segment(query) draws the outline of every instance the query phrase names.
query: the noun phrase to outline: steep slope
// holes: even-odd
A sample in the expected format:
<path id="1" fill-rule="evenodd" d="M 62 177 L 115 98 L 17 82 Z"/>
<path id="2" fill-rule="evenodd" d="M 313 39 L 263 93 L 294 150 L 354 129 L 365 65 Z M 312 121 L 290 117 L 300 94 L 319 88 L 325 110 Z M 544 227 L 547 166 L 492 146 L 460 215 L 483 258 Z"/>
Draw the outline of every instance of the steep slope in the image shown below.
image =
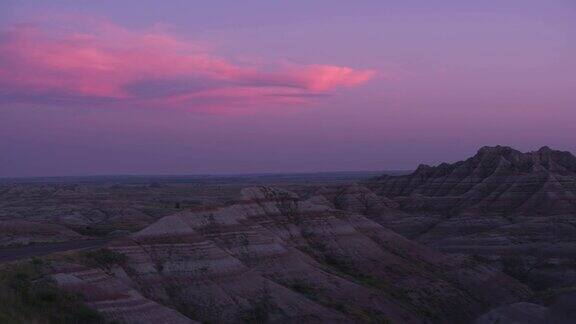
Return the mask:
<path id="1" fill-rule="evenodd" d="M 115 321 L 123 323 L 137 324 L 142 323 L 168 323 L 181 324 L 196 323 L 173 309 L 166 307 L 144 297 L 129 285 L 99 269 L 89 268 L 75 264 L 59 263 L 51 266 L 54 273 L 52 277 L 56 284 L 64 290 L 83 295 L 86 305 L 96 310 L 111 322 Z"/>
<path id="2" fill-rule="evenodd" d="M 415 240 L 451 252 L 462 252 L 500 260 L 513 258 L 520 259 L 522 270 L 513 269 L 523 276 L 537 276 L 540 286 L 569 284 L 576 276 L 576 270 L 571 263 L 576 254 L 576 157 L 568 152 L 557 151 L 544 147 L 534 152 L 523 153 L 508 147 L 482 147 L 476 155 L 466 160 L 450 164 L 444 163 L 434 167 L 422 165 L 410 175 L 396 176 L 383 176 L 367 184 L 374 192 L 387 199 L 393 199 L 404 214 L 397 214 L 393 217 L 378 217 L 379 223 Z"/>
<path id="3" fill-rule="evenodd" d="M 408 237 L 412 237 L 420 233 L 423 227 L 427 227 L 435 223 L 435 219 L 430 217 L 419 217 L 399 210 L 399 204 L 393 200 L 383 196 L 379 196 L 364 186 L 356 184 L 345 184 L 336 186 L 319 188 L 309 197 L 309 201 L 314 203 L 336 209 L 363 215 L 380 224 L 384 224 L 393 229 L 400 228 L 402 234 Z"/>
<path id="4" fill-rule="evenodd" d="M 115 273 L 122 273 L 120 279 L 137 289 L 144 297 L 173 309 L 193 320 L 220 322 L 258 321 L 305 322 L 366 322 L 371 321 L 401 323 L 467 323 L 490 308 L 520 300 L 530 293 L 526 287 L 494 269 L 464 257 L 449 257 L 413 243 L 363 216 L 300 200 L 293 193 L 261 187 L 244 189 L 244 199 L 228 207 L 212 210 L 185 212 L 166 217 L 130 237 L 112 245 L 110 249 L 127 256 L 127 261 L 119 265 Z"/>
<path id="5" fill-rule="evenodd" d="M 455 213 L 459 212 L 474 211 L 504 213 L 516 212 L 538 214 L 576 213 L 576 158 L 569 152 L 554 151 L 546 146 L 535 152 L 522 153 L 510 147 L 482 147 L 474 157 L 452 164 L 443 163 L 435 167 L 421 165 L 413 174 L 402 176 L 384 176 L 379 178 L 374 186 L 379 194 L 389 197 L 409 197 L 400 201 L 404 209 L 416 210 L 427 209 L 434 211 Z"/>

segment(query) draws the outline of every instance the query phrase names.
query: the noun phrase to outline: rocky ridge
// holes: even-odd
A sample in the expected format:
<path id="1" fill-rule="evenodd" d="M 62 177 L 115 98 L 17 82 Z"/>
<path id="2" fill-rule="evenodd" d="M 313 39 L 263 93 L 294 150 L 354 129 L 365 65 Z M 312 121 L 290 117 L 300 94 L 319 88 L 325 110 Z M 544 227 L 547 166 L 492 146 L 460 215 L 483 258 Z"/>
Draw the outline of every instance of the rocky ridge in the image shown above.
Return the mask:
<path id="1" fill-rule="evenodd" d="M 394 217 L 379 216 L 374 219 L 383 225 L 407 237 L 445 251 L 477 255 L 487 261 L 494 261 L 532 282 L 537 288 L 572 285 L 576 276 L 573 260 L 576 254 L 576 157 L 569 152 L 558 151 L 545 147 L 533 152 L 523 153 L 508 147 L 482 147 L 476 155 L 466 160 L 450 164 L 444 163 L 434 167 L 422 165 L 411 174 L 399 176 L 382 176 L 366 184 L 383 199 L 393 199 L 402 213 L 393 213 Z M 382 215 L 390 214 L 383 210 Z"/>
<path id="2" fill-rule="evenodd" d="M 317 199 L 303 201 L 290 192 L 263 187 L 244 189 L 244 199 L 228 207 L 198 211 L 187 211 L 166 217 L 127 238 L 114 243 L 108 248 L 127 257 L 125 261 L 108 268 L 107 275 L 136 291 L 144 298 L 175 311 L 190 320 L 220 322 L 254 321 L 259 322 L 351 322 L 385 321 L 407 323 L 466 323 L 490 308 L 524 299 L 531 293 L 528 288 L 493 268 L 466 257 L 444 255 L 409 241 L 364 216 L 335 209 L 318 203 Z M 118 314 L 111 308 L 109 314 Z"/>
<path id="3" fill-rule="evenodd" d="M 452 214 L 470 212 L 496 213 L 551 214 L 576 213 L 576 157 L 569 152 L 556 151 L 546 147 L 533 152 L 523 153 L 508 147 L 482 147 L 476 155 L 466 160 L 451 164 L 443 163 L 435 167 L 420 165 L 416 171 L 409 175 L 401 176 L 385 176 L 378 178 L 374 187 L 379 194 L 389 198 L 408 197 L 405 199 L 397 199 L 403 209 L 420 210 L 424 209 Z"/>

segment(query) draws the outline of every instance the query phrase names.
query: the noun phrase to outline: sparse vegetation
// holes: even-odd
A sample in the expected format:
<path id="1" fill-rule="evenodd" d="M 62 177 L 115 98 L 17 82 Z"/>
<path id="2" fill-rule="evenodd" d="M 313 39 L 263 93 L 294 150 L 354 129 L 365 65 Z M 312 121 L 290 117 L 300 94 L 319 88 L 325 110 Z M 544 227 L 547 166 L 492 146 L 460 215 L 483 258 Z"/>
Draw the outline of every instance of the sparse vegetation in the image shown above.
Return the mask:
<path id="1" fill-rule="evenodd" d="M 259 295 L 253 299 L 249 299 L 248 302 L 249 306 L 244 309 L 241 315 L 241 319 L 246 323 L 267 323 L 271 321 L 274 317 L 281 317 L 284 315 L 281 309 L 275 304 L 271 295 L 268 287 L 264 286 L 260 291 Z"/>
<path id="2" fill-rule="evenodd" d="M 29 323 L 64 324 L 87 324 L 106 323 L 101 315 L 84 305 L 80 296 L 60 290 L 50 278 L 44 272 L 44 262 L 36 258 L 35 260 L 7 266 L 0 270 L 0 323 L 20 323 L 25 324 Z"/>
<path id="3" fill-rule="evenodd" d="M 292 290 L 301 294 L 312 300 L 318 300 L 316 289 L 313 286 L 306 282 L 301 280 L 299 280 L 291 283 L 289 286 Z"/>
<path id="4" fill-rule="evenodd" d="M 576 286 L 570 286 L 572 287 L 555 288 L 547 289 L 540 292 L 534 296 L 534 301 L 538 303 L 540 303 L 544 305 L 549 305 L 559 296 L 566 293 L 575 292 L 576 290 Z"/>
<path id="5" fill-rule="evenodd" d="M 76 232 L 83 235 L 87 236 L 98 237 L 104 237 L 109 234 L 114 230 L 112 227 L 94 226 L 83 226 L 85 227 L 80 227 L 76 229 Z"/>
<path id="6" fill-rule="evenodd" d="M 84 252 L 81 256 L 81 260 L 85 265 L 99 268 L 108 271 L 115 265 L 121 265 L 127 262 L 127 256 L 121 253 L 112 250 L 107 248 L 103 248 L 95 250 Z"/>
<path id="7" fill-rule="evenodd" d="M 525 257 L 517 256 L 509 256 L 501 259 L 502 271 L 512 277 L 528 285 L 537 291 L 541 291 L 548 288 L 546 282 L 538 279 L 538 275 L 535 275 L 536 270 L 548 267 L 554 267 L 554 265 L 549 263 L 549 258 L 543 256 L 539 256 L 529 259 Z"/>

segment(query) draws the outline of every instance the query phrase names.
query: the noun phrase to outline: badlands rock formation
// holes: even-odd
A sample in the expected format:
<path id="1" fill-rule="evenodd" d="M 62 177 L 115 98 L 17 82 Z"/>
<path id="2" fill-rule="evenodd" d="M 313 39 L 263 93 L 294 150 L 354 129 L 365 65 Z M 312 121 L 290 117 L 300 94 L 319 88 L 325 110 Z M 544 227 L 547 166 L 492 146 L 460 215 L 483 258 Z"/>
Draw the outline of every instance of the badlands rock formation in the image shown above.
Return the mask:
<path id="1" fill-rule="evenodd" d="M 427 210 L 452 214 L 469 212 L 502 213 L 545 214 L 543 215 L 576 213 L 576 158 L 569 152 L 554 151 L 546 146 L 535 152 L 522 153 L 511 148 L 498 146 L 481 148 L 475 156 L 469 159 L 451 164 L 444 163 L 434 167 L 422 165 L 412 174 L 404 176 L 385 176 L 378 179 L 378 193 L 389 198 L 398 197 L 408 197 L 400 201 L 403 208 L 413 210 Z"/>
<path id="2" fill-rule="evenodd" d="M 461 252 L 489 257 L 520 258 L 520 265 L 515 265 L 523 275 L 539 275 L 543 285 L 568 284 L 576 278 L 576 268 L 573 261 L 576 256 L 576 157 L 570 153 L 552 150 L 546 146 L 535 152 L 522 153 L 511 148 L 498 146 L 481 148 L 476 155 L 466 160 L 450 164 L 444 163 L 434 167 L 422 165 L 410 175 L 396 176 L 383 176 L 368 185 L 374 192 L 385 199 L 393 199 L 404 214 L 396 214 L 392 217 L 381 216 L 374 220 L 408 237 L 450 252 Z"/>
<path id="3" fill-rule="evenodd" d="M 524 302 L 507 305 L 494 309 L 478 318 L 473 324 L 500 324 L 504 323 L 509 324 L 571 324 L 576 322 L 576 292 L 569 292 L 560 295 L 554 300 L 550 306 L 546 307 L 540 305 Z"/>
<path id="4" fill-rule="evenodd" d="M 12 246 L 25 245 L 32 243 L 37 243 L 60 242 L 72 240 L 86 239 L 87 238 L 67 228 L 60 225 L 54 224 L 37 223 L 21 220 L 11 220 L 7 221 L 0 221 L 0 248 Z"/>
<path id="5" fill-rule="evenodd" d="M 57 224 L 83 235 L 100 238 L 140 230 L 163 217 L 185 209 L 210 207 L 227 205 L 231 201 L 239 199 L 241 189 L 256 184 L 281 184 L 293 190 L 308 192 L 311 184 L 320 185 L 335 183 L 342 183 L 351 179 L 357 180 L 375 174 L 357 173 L 347 174 L 330 173 L 326 174 L 223 176 L 174 176 L 162 177 L 158 176 L 142 177 L 117 176 L 46 178 L 0 179 L 0 221 L 29 221 L 38 224 Z M 19 241 L 26 242 L 26 236 Z M 0 228 L 0 236 L 4 235 Z M 53 237 L 58 242 L 59 237 Z"/>
<path id="6" fill-rule="evenodd" d="M 115 188 L 109 185 L 95 185 L 87 186 L 80 184 L 14 184 L 0 188 L 0 220 L 25 220 L 40 223 L 49 223 L 61 225 L 81 233 L 91 234 L 114 229 L 140 229 L 157 219 L 156 214 L 163 215 L 159 207 L 155 209 L 151 206 L 155 201 L 150 202 L 150 196 L 144 199 L 137 188 Z M 152 189 L 147 193 L 153 195 Z"/>
<path id="7" fill-rule="evenodd" d="M 0 183 L 0 221 L 32 221 L 37 227 L 46 226 L 45 233 L 53 231 L 48 224 L 56 224 L 83 235 L 100 237 L 119 230 L 126 231 L 134 231 L 142 229 L 162 217 L 176 212 L 180 209 L 200 206 L 217 204 L 239 192 L 240 188 L 224 188 L 218 185 L 191 183 L 178 184 L 132 183 L 99 182 L 87 183 L 65 183 L 63 178 L 62 183 Z M 56 235 L 52 240 L 57 241 L 71 236 L 65 235 Z M 6 234 L 0 226 L 0 236 L 9 235 L 8 231 Z M 24 236 L 19 241 L 24 242 L 28 239 Z"/>
<path id="8" fill-rule="evenodd" d="M 53 279 L 59 287 L 70 292 L 81 294 L 86 305 L 96 310 L 108 320 L 124 323 L 163 323 L 186 324 L 195 322 L 174 310 L 143 297 L 141 293 L 131 287 L 129 281 L 123 281 L 99 269 L 89 268 L 82 265 L 63 263 L 52 264 Z M 117 275 L 126 278 L 126 274 L 120 269 L 116 268 Z"/>
<path id="9" fill-rule="evenodd" d="M 261 187 L 243 190 L 244 199 L 225 208 L 183 212 L 166 217 L 127 238 L 114 243 L 109 248 L 115 252 L 126 256 L 126 260 L 100 270 L 82 268 L 54 272 L 64 288 L 91 277 L 104 291 L 96 293 L 89 289 L 77 289 L 109 318 L 130 323 L 142 322 L 127 305 L 145 305 L 150 319 L 167 314 L 177 322 L 184 318 L 201 322 L 327 322 L 334 323 L 365 322 L 420 323 L 467 323 L 491 308 L 516 302 L 528 297 L 531 291 L 522 284 L 489 266 L 463 256 L 447 256 L 414 243 L 392 232 L 364 216 L 331 208 L 328 199 L 315 198 L 303 202 L 290 192 Z"/>

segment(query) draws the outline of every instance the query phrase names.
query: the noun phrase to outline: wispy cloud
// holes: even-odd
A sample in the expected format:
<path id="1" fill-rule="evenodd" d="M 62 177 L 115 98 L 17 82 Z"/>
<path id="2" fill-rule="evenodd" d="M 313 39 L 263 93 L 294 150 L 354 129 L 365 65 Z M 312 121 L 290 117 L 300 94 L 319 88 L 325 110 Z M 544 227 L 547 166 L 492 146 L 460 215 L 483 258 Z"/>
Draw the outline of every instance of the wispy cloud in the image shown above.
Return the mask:
<path id="1" fill-rule="evenodd" d="M 16 25 L 3 29 L 0 34 L 0 104 L 10 102 L 105 104 L 110 102 L 138 106 L 194 109 L 215 112 L 244 106 L 259 107 L 268 105 L 304 103 L 331 95 L 337 89 L 359 86 L 374 77 L 375 72 L 371 70 L 357 70 L 349 67 L 317 64 L 313 65 L 302 65 L 285 62 L 263 66 L 256 64 L 240 64 L 216 54 L 200 44 L 178 38 L 158 28 L 134 31 L 104 21 L 92 22 L 81 28 L 69 28 L 32 25 Z"/>

